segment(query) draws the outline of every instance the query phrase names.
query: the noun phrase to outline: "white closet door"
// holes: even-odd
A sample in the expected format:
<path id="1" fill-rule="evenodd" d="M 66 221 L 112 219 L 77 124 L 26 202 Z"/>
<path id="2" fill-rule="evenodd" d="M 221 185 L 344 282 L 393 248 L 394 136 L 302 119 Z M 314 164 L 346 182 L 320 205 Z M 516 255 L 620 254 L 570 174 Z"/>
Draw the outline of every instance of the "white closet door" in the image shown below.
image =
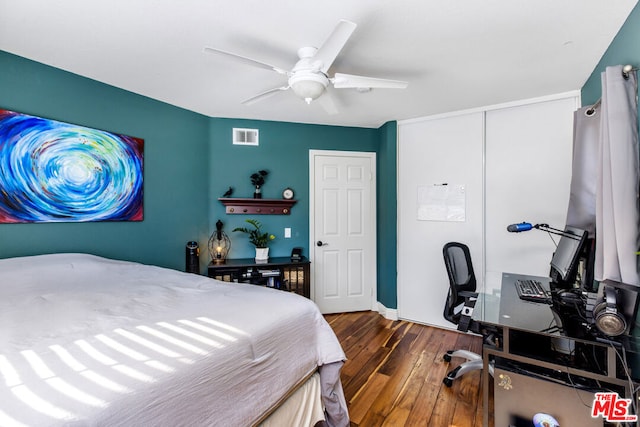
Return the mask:
<path id="1" fill-rule="evenodd" d="M 499 288 L 502 272 L 508 272 L 546 276 L 549 272 L 549 262 L 556 246 L 547 233 L 536 230 L 519 233 L 506 232 L 507 225 L 519 222 L 546 223 L 555 228 L 564 228 L 569 197 L 572 157 L 573 112 L 577 107 L 577 99 L 572 97 L 508 108 L 486 111 L 486 195 L 485 199 L 486 261 L 485 285 L 487 290 Z"/>
<path id="2" fill-rule="evenodd" d="M 482 240 L 483 224 L 482 212 L 483 200 L 483 112 L 400 124 L 398 131 L 398 314 L 400 318 L 449 328 L 453 326 L 443 318 L 443 309 L 449 286 L 442 254 L 442 246 L 449 241 L 465 242 L 470 248 L 478 277 L 481 281 L 483 248 Z M 418 192 L 420 188 L 445 183 L 452 186 L 464 185 L 465 203 L 465 220 L 461 222 L 453 221 L 432 221 L 418 220 Z"/>
<path id="3" fill-rule="evenodd" d="M 442 246 L 449 241 L 461 241 L 470 247 L 480 292 L 499 289 L 502 272 L 510 272 L 546 276 L 555 245 L 546 233 L 535 230 L 523 233 L 507 233 L 506 226 L 516 222 L 546 223 L 555 228 L 564 228 L 570 185 L 573 120 L 573 111 L 578 107 L 577 96 L 568 95 L 545 100 L 524 101 L 517 105 L 489 107 L 483 111 L 438 118 L 401 122 L 398 127 L 398 316 L 403 319 L 452 328 L 442 315 L 448 284 L 442 256 Z M 445 183 L 465 186 L 465 221 L 421 221 L 417 217 L 419 187 Z"/>

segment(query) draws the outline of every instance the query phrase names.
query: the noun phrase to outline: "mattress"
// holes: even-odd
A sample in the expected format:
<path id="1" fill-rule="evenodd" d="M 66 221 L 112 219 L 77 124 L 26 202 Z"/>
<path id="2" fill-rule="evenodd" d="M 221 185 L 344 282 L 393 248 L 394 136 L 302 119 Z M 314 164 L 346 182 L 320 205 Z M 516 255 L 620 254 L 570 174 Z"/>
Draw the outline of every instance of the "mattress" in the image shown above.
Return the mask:
<path id="1" fill-rule="evenodd" d="M 335 335 L 312 301 L 295 294 L 252 285 L 222 282 L 201 276 L 158 267 L 82 254 L 53 254 L 0 260 L 0 425 L 62 425 L 249 426 L 260 420 L 298 384 L 321 366 L 334 366 L 346 358 Z"/>

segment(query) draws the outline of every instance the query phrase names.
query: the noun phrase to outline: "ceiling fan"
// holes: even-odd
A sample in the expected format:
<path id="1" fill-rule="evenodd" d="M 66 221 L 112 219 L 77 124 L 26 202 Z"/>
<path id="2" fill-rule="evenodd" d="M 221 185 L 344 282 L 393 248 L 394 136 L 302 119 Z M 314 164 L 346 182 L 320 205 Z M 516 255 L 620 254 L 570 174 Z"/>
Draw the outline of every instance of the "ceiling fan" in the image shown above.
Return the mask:
<path id="1" fill-rule="evenodd" d="M 366 91 L 372 88 L 384 88 L 403 89 L 407 87 L 408 82 L 339 73 L 335 73 L 332 78 L 327 75 L 328 70 L 356 28 L 356 24 L 346 20 L 341 20 L 321 47 L 302 47 L 297 52 L 299 59 L 290 71 L 260 61 L 212 47 L 204 47 L 205 52 L 225 55 L 257 67 L 274 71 L 287 76 L 287 85 L 270 89 L 243 101 L 242 104 L 250 104 L 266 98 L 276 93 L 290 89 L 308 104 L 317 99 L 325 92 L 331 82 L 336 89 L 351 88 Z M 320 101 L 330 114 L 336 112 L 329 98 L 325 96 Z"/>

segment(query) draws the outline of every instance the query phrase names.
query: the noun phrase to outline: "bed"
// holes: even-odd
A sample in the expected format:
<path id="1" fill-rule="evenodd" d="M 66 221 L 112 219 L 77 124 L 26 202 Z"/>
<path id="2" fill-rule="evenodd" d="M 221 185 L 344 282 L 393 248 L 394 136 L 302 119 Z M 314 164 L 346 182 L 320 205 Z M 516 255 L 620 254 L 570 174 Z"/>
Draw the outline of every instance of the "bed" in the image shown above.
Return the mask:
<path id="1" fill-rule="evenodd" d="M 0 426 L 73 426 L 96 425 L 195 426 L 312 425 L 349 426 L 348 414 L 338 374 L 346 356 L 335 335 L 313 302 L 295 294 L 247 284 L 230 283 L 159 267 L 83 254 L 52 254 L 0 259 Z"/>

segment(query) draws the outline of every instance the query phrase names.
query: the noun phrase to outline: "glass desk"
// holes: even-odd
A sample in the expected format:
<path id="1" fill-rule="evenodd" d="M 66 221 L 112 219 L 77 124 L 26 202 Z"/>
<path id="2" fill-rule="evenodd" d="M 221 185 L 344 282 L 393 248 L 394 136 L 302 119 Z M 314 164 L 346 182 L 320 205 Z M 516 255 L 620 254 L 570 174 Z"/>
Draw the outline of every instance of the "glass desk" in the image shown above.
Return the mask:
<path id="1" fill-rule="evenodd" d="M 539 281 L 549 290 L 549 278 L 503 273 L 500 292 L 479 295 L 472 316 L 473 320 L 471 330 L 484 336 L 482 381 L 483 387 L 483 425 L 489 426 L 489 398 L 490 382 L 493 381 L 494 425 L 519 425 L 512 417 L 532 420 L 526 407 L 532 398 L 536 408 L 558 408 L 558 400 L 564 409 L 554 409 L 558 412 L 573 412 L 570 420 L 566 414 L 562 421 L 558 419 L 560 425 L 577 425 L 576 411 L 582 414 L 586 413 L 585 425 L 602 425 L 603 418 L 592 418 L 591 414 L 594 392 L 603 390 L 614 391 L 623 397 L 632 398 L 635 405 L 638 401 L 637 384 L 640 379 L 640 364 L 638 360 L 638 337 L 609 339 L 588 326 L 591 321 L 584 311 L 577 311 L 575 303 L 560 300 L 554 297 L 553 304 L 524 301 L 519 298 L 514 284 L 517 279 L 533 279 Z M 523 414 L 517 414 L 517 409 L 509 408 L 510 414 L 503 414 L 502 401 L 521 407 Z M 518 390 L 515 383 L 510 382 L 515 378 L 527 382 L 526 390 Z M 491 378 L 489 371 L 489 363 L 494 364 L 495 376 Z M 573 396 L 578 397 L 573 408 L 570 401 Z M 640 328 L 633 328 L 636 334 Z"/>

